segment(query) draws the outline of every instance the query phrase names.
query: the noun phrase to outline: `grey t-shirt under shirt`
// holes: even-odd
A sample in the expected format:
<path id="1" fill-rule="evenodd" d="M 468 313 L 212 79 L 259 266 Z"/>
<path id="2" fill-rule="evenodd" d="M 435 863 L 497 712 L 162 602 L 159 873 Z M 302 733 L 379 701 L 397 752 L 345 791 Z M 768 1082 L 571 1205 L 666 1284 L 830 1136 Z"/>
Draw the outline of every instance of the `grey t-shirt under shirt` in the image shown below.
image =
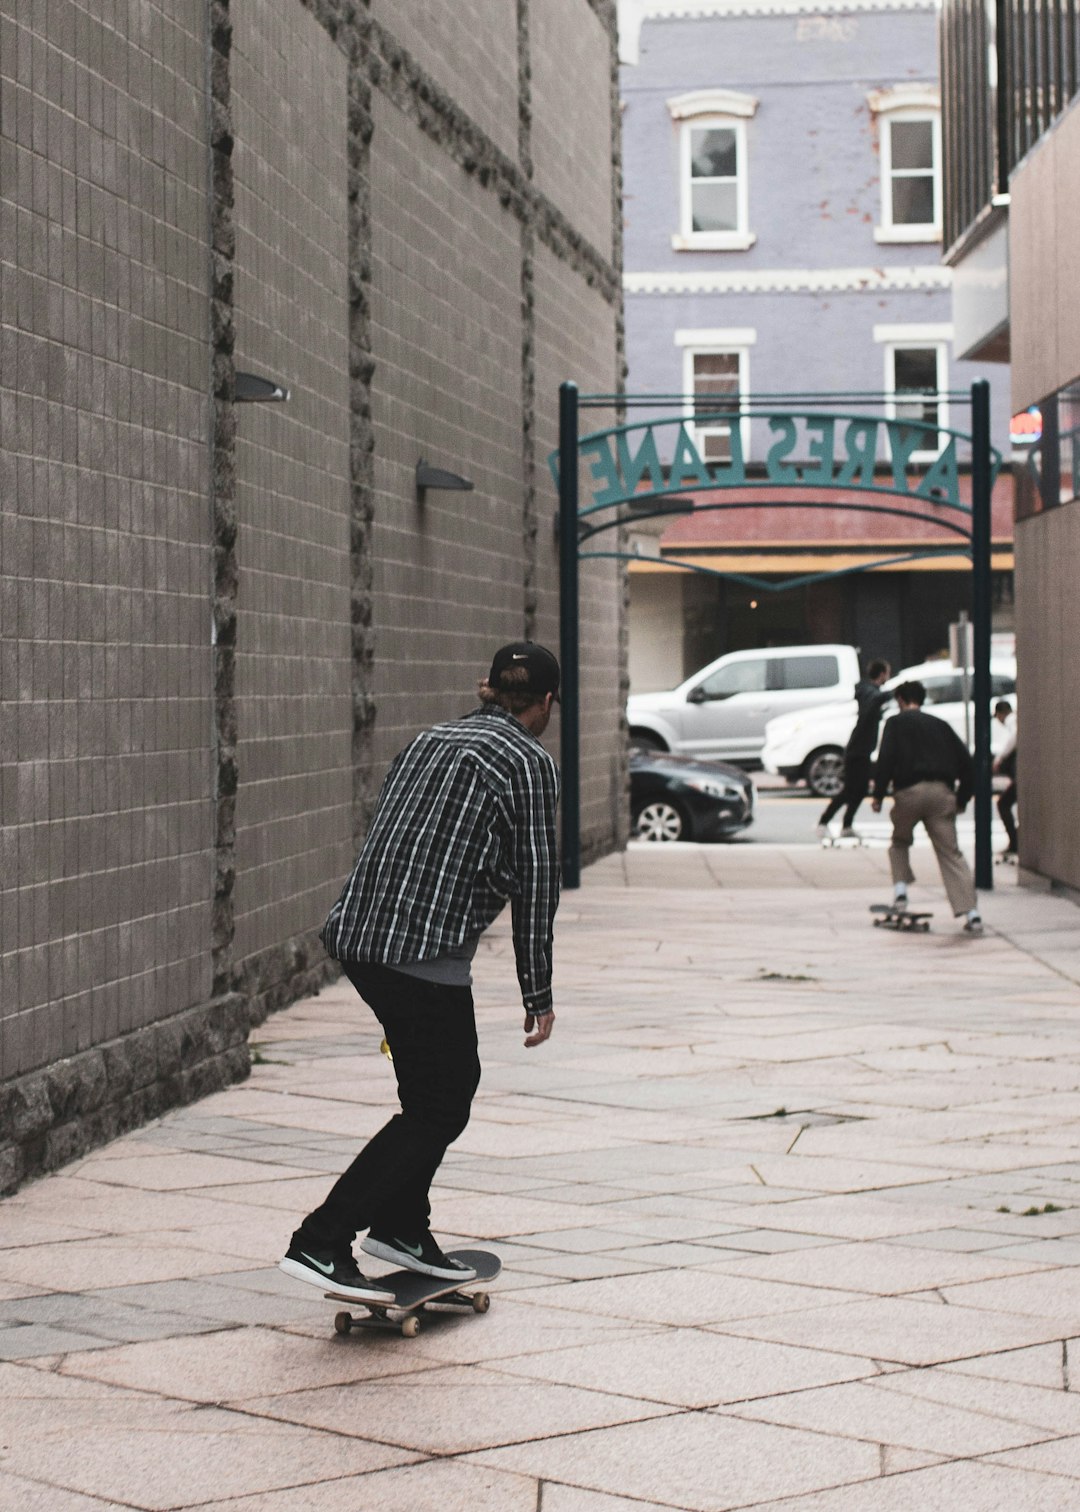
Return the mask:
<path id="1" fill-rule="evenodd" d="M 477 950 L 480 937 L 477 935 L 439 956 L 427 961 L 394 963 L 393 970 L 439 985 L 466 987 L 472 987 L 471 964 Z"/>

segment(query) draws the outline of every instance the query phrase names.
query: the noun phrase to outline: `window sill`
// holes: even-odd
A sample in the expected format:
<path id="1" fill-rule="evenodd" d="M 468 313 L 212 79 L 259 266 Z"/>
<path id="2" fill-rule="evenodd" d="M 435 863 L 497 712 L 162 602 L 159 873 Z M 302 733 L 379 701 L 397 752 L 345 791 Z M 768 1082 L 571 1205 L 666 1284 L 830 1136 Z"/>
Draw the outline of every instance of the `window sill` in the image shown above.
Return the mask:
<path id="1" fill-rule="evenodd" d="M 671 245 L 674 251 L 745 251 L 752 247 L 757 239 L 755 234 L 746 232 L 699 232 L 686 235 L 674 233 L 671 238 Z"/>
<path id="2" fill-rule="evenodd" d="M 879 244 L 925 244 L 940 243 L 942 239 L 942 230 L 939 226 L 911 225 L 912 226 L 874 227 L 874 241 Z"/>

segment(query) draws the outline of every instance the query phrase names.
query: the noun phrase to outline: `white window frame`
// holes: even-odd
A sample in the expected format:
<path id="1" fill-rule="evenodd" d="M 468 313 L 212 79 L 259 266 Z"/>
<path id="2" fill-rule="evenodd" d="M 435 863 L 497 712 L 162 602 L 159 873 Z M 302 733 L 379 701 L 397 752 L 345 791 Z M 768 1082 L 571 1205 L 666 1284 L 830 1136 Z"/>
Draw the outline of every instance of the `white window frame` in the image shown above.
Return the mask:
<path id="1" fill-rule="evenodd" d="M 937 354 L 937 391 L 939 395 L 947 395 L 949 378 L 949 351 L 953 336 L 952 324 L 875 325 L 873 338 L 884 346 L 884 388 L 887 417 L 893 420 L 899 419 L 897 404 L 905 402 L 898 395 L 895 377 L 895 352 L 902 350 L 919 350 L 934 349 Z M 911 461 L 917 463 L 932 462 L 941 452 L 950 440 L 946 433 L 950 423 L 948 398 L 937 399 L 938 413 L 939 441 L 937 448 L 913 452 Z"/>
<path id="2" fill-rule="evenodd" d="M 880 145 L 880 221 L 874 232 L 874 242 L 888 244 L 936 243 L 942 240 L 942 149 L 940 95 L 935 86 L 913 84 L 872 92 L 868 97 L 871 110 L 878 116 Z M 932 126 L 933 176 L 933 221 L 924 223 L 895 223 L 893 217 L 892 126 L 904 122 L 929 122 Z"/>
<path id="3" fill-rule="evenodd" d="M 678 160 L 679 190 L 679 230 L 670 238 L 673 249 L 679 251 L 744 251 L 753 246 L 757 238 L 749 229 L 749 195 L 746 121 L 755 114 L 759 102 L 754 97 L 727 90 L 714 89 L 696 91 L 667 100 L 668 111 L 679 127 Z M 694 130 L 724 129 L 734 131 L 736 144 L 736 229 L 728 231 L 694 231 L 693 226 L 691 161 L 691 135 Z"/>
<path id="4" fill-rule="evenodd" d="M 751 347 L 757 342 L 757 331 L 752 328 L 710 328 L 706 329 L 677 329 L 674 343 L 683 350 L 683 393 L 686 398 L 683 411 L 687 431 L 707 465 L 711 465 L 702 448 L 702 438 L 714 432 L 709 427 L 703 428 L 695 423 L 696 408 L 694 401 L 694 358 L 698 355 L 733 355 L 739 358 L 738 391 L 740 406 L 750 391 L 749 372 Z M 751 437 L 751 421 L 749 415 L 743 414 L 739 422 L 742 457 L 748 462 Z M 721 468 L 724 463 L 713 459 Z"/>

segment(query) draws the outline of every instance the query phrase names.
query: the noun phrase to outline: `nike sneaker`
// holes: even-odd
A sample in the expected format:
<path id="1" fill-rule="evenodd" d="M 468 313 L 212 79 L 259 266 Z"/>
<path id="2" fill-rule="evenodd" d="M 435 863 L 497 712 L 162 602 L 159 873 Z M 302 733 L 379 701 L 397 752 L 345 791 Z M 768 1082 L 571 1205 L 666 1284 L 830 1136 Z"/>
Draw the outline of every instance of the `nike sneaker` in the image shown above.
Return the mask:
<path id="1" fill-rule="evenodd" d="M 414 1239 L 407 1240 L 389 1233 L 372 1230 L 361 1243 L 361 1247 L 367 1254 L 401 1267 L 437 1278 L 464 1282 L 476 1278 L 475 1269 L 458 1260 L 445 1255 L 429 1231 Z"/>
<path id="2" fill-rule="evenodd" d="M 279 1269 L 292 1278 L 319 1286 L 325 1292 L 330 1291 L 359 1301 L 380 1304 L 393 1304 L 394 1294 L 365 1277 L 360 1271 L 351 1252 L 331 1252 L 303 1245 L 294 1239 L 285 1256 L 279 1263 Z"/>

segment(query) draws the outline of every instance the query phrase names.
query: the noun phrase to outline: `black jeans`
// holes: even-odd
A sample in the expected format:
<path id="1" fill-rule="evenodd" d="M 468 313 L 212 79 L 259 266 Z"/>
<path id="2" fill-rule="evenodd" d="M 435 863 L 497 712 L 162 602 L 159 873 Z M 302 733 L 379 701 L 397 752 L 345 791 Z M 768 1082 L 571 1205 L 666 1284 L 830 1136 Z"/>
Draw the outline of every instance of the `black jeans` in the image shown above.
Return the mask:
<path id="1" fill-rule="evenodd" d="M 450 1143 L 463 1132 L 481 1075 L 471 989 L 430 983 L 377 964 L 343 962 L 345 973 L 380 1021 L 393 1056 L 401 1110 L 368 1143 L 330 1191 L 326 1201 L 306 1218 L 298 1232 L 310 1245 L 333 1249 L 351 1246 L 357 1231 L 372 1228 L 412 1241 L 427 1230 L 430 1220 L 429 1187 Z"/>
<path id="2" fill-rule="evenodd" d="M 1018 829 L 1013 811 L 1017 803 L 1018 793 L 1016 780 L 1012 777 L 1008 786 L 1000 795 L 997 801 L 997 808 L 1008 837 L 1008 853 L 1016 853 L 1018 849 Z"/>
<path id="3" fill-rule="evenodd" d="M 841 807 L 847 806 L 842 825 L 848 828 L 852 826 L 857 810 L 866 797 L 870 786 L 871 756 L 845 755 L 844 784 L 842 791 L 830 801 L 819 822 L 824 825 L 829 823 Z"/>

